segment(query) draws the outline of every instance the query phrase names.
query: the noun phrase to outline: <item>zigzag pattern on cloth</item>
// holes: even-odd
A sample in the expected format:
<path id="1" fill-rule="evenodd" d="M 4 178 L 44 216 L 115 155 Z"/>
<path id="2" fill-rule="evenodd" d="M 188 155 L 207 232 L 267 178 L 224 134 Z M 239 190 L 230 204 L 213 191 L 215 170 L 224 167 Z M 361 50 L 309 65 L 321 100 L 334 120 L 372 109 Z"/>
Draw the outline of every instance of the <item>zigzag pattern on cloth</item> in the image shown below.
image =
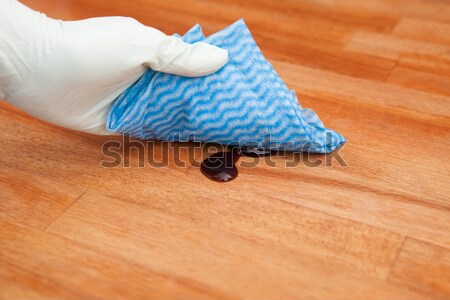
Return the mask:
<path id="1" fill-rule="evenodd" d="M 214 142 L 236 146 L 251 146 L 260 148 L 293 151 L 305 151 L 319 153 L 329 153 L 346 142 L 345 138 L 335 131 L 326 128 L 316 114 L 311 109 L 302 109 L 298 101 L 294 91 L 290 91 L 271 65 L 264 57 L 242 19 L 225 29 L 205 38 L 200 25 L 196 25 L 181 38 L 186 42 L 191 43 L 201 41 L 229 50 L 229 62 L 214 74 L 205 77 L 191 78 L 156 72 L 149 69 L 141 78 L 118 97 L 112 107 L 107 120 L 107 130 L 124 133 L 136 138 L 175 141 L 185 141 L 192 140 L 206 142 Z"/>

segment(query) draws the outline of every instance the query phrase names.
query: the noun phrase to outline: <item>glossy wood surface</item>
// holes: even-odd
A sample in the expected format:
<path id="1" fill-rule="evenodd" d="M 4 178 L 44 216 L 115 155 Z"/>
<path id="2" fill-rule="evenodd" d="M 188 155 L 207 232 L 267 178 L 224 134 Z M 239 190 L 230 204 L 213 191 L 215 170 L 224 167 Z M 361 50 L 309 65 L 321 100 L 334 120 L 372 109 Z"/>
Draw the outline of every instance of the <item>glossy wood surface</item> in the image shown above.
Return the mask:
<path id="1" fill-rule="evenodd" d="M 131 152 L 131 167 L 102 168 L 102 144 L 117 137 L 99 137 L 58 128 L 30 117 L 0 101 L 0 299 L 450 299 L 450 170 L 447 156 L 450 151 L 450 2 L 445 0 L 239 0 L 131 0 L 23 0 L 26 4 L 51 16 L 68 20 L 109 15 L 131 16 L 168 34 L 183 33 L 195 23 L 201 23 L 206 34 L 212 34 L 243 16 L 263 52 L 289 87 L 295 89 L 303 106 L 314 109 L 328 127 L 338 130 L 349 140 L 337 155 L 303 157 L 296 167 L 285 167 L 287 157 L 274 157 L 272 163 L 261 159 L 255 168 L 239 167 L 240 176 L 231 183 L 221 184 L 208 180 L 200 173 L 198 163 L 207 153 L 191 153 L 186 145 L 174 144 L 166 157 L 161 142 L 146 152 L 169 163 L 166 168 L 138 167 L 139 157 L 136 151 Z M 176 165 L 176 152 L 184 160 L 192 161 L 184 168 Z M 318 167 L 310 166 L 317 158 L 323 162 Z"/>

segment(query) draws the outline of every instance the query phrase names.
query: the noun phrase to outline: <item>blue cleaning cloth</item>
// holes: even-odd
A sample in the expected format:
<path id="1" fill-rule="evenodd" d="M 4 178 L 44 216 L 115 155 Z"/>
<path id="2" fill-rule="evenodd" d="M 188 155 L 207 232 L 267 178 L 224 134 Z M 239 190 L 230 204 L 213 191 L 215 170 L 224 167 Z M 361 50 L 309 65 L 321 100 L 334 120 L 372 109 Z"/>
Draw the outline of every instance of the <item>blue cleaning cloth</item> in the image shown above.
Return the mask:
<path id="1" fill-rule="evenodd" d="M 137 138 L 173 141 L 189 141 L 215 142 L 236 146 L 250 146 L 274 150 L 301 151 L 320 153 L 328 153 L 345 143 L 345 138 L 335 131 L 326 128 L 315 113 L 309 109 L 302 109 L 297 99 L 294 91 L 290 91 L 261 52 L 243 20 L 241 19 L 225 29 L 205 38 L 198 23 L 181 38 L 189 44 L 201 41 L 229 50 L 229 61 L 225 66 L 215 73 L 206 77 L 190 78 L 148 70 L 141 78 L 118 97 L 112 107 L 107 120 L 107 129 L 114 132 L 125 133 Z"/>

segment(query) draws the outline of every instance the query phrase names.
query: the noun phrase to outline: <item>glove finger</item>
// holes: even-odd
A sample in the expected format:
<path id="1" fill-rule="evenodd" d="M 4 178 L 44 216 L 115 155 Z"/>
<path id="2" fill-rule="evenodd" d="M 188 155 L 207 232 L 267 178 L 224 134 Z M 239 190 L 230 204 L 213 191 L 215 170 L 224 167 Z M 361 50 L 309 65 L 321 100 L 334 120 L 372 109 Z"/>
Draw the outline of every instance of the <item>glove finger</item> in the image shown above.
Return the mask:
<path id="1" fill-rule="evenodd" d="M 190 77 L 204 76 L 214 73 L 227 63 L 228 59 L 228 51 L 207 43 L 199 42 L 192 44 L 188 44 L 184 42 L 179 38 L 171 36 L 164 36 L 161 40 L 157 49 L 152 58 L 147 61 L 146 65 L 156 71 Z"/>

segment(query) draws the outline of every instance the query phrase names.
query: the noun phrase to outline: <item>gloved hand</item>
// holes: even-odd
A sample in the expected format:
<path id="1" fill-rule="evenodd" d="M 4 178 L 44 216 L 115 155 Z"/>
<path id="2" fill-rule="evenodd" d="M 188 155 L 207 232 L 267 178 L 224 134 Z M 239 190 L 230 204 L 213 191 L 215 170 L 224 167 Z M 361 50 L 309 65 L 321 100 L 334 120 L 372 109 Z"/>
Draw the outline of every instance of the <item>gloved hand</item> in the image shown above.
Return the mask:
<path id="1" fill-rule="evenodd" d="M 30 9 L 16 0 L 0 0 L 0 97 L 29 113 L 39 118 L 58 125 L 73 129 L 96 134 L 108 134 L 105 124 L 110 105 L 118 95 L 144 74 L 146 67 L 159 71 L 190 77 L 208 75 L 220 69 L 228 60 L 228 51 L 204 43 L 186 44 L 176 37 L 168 36 L 154 28 L 148 27 L 131 18 L 121 17 L 105 17 L 74 21 L 62 21 L 49 18 L 45 15 Z"/>

